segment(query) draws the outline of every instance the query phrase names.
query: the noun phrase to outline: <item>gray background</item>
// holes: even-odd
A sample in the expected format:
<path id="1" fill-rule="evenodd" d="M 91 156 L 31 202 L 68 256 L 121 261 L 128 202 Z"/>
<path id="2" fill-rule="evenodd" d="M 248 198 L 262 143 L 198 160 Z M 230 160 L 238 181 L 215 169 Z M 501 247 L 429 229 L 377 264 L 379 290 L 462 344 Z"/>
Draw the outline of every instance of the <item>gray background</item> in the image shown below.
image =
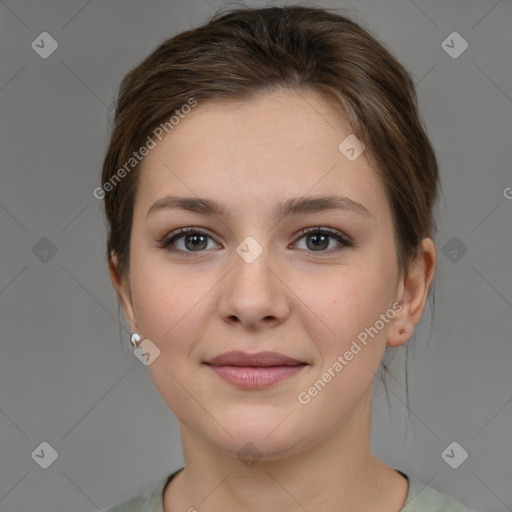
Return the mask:
<path id="1" fill-rule="evenodd" d="M 205 21 L 223 4 L 214 0 L 166 1 L 8 1 L 0 2 L 0 37 L 2 52 L 0 75 L 0 165 L 2 180 L 0 189 L 1 261 L 0 288 L 0 511 L 5 512 L 92 512 L 152 488 L 160 479 L 183 464 L 178 423 L 153 386 L 148 370 L 131 353 L 125 321 L 120 315 L 104 261 L 105 234 L 100 202 L 91 193 L 100 183 L 100 170 L 109 135 L 109 108 L 122 76 L 167 37 Z M 415 77 L 425 120 L 439 158 L 444 193 L 438 207 L 436 306 L 433 335 L 428 343 L 430 307 L 426 311 L 410 347 L 410 421 L 407 425 L 403 376 L 399 353 L 390 392 L 391 412 L 381 385 L 376 385 L 372 446 L 376 456 L 482 512 L 512 510 L 512 340 L 512 221 L 511 123 L 512 113 L 512 2 L 491 0 L 367 0 L 348 2 L 319 2 L 324 7 L 345 7 L 390 47 Z M 40 57 L 30 45 L 45 30 L 57 40 L 59 47 L 47 60 Z M 458 469 L 452 469 L 440 455 L 455 440 L 470 454 Z M 458 58 L 452 58 L 440 44 L 456 30 L 470 45 Z M 59 455 L 51 466 L 43 470 L 31 455 L 42 442 L 48 442 Z"/>

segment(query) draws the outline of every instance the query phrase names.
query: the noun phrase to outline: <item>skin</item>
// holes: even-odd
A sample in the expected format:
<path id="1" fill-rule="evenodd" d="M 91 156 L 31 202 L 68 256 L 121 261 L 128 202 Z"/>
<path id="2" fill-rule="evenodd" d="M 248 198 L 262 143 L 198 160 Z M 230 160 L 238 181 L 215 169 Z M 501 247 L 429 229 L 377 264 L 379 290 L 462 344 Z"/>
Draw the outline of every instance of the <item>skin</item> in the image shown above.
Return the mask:
<path id="1" fill-rule="evenodd" d="M 279 90 L 246 102 L 208 102 L 200 104 L 144 158 L 134 208 L 129 275 L 118 275 L 115 256 L 109 268 L 131 329 L 158 346 L 161 354 L 148 368 L 157 390 L 180 422 L 185 469 L 173 479 L 164 494 L 164 511 L 196 509 L 200 512 L 224 510 L 266 511 L 366 510 L 400 512 L 409 489 L 405 478 L 371 454 L 370 427 L 373 383 L 386 346 L 397 347 L 408 340 L 422 315 L 435 270 L 436 252 L 432 239 L 423 239 L 421 253 L 405 275 L 399 275 L 390 206 L 366 152 L 351 162 L 337 148 L 352 130 L 326 100 L 316 93 Z M 242 390 L 225 383 L 202 362 L 229 350 L 276 351 L 309 364 L 298 374 L 263 390 Z M 276 223 L 272 215 L 274 206 L 288 198 L 342 194 L 364 205 L 372 215 L 336 210 L 287 217 Z M 299 403 L 298 394 L 309 389 L 350 346 L 354 339 L 396 303 L 402 303 L 401 311 L 306 405 Z M 146 216 L 152 203 L 168 195 L 216 199 L 232 209 L 231 216 L 204 215 L 177 209 L 161 209 Z M 182 237 L 174 243 L 174 254 L 158 246 L 158 241 L 182 226 L 206 230 L 208 245 L 198 251 Z M 316 235 L 296 236 L 302 228 L 332 227 L 351 239 L 354 245 L 345 247 L 332 237 L 327 248 L 311 248 Z M 235 250 L 247 236 L 252 236 L 264 250 L 254 262 L 248 264 Z M 252 468 L 242 463 L 236 453 L 249 441 L 264 455 Z"/>

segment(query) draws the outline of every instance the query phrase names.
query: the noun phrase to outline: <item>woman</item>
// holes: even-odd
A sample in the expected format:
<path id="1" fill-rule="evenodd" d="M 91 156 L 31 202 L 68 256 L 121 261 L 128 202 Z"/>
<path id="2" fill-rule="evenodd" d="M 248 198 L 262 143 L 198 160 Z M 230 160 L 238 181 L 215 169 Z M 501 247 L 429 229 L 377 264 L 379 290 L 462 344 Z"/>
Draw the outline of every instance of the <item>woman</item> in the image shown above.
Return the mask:
<path id="1" fill-rule="evenodd" d="M 439 180 L 435 154 L 421 122 L 412 79 L 395 58 L 360 25 L 327 9 L 297 7 L 244 9 L 216 16 L 207 24 L 169 39 L 126 75 L 121 84 L 111 140 L 104 163 L 100 195 L 104 197 L 108 226 L 107 255 L 111 278 L 133 333 L 131 340 L 137 356 L 146 364 L 157 389 L 180 423 L 185 466 L 160 482 L 151 492 L 120 503 L 109 511 L 252 511 L 303 510 L 412 512 L 467 511 L 462 504 L 377 459 L 370 450 L 370 428 L 373 385 L 386 349 L 405 345 L 421 318 L 431 288 L 436 264 L 432 212 Z"/>

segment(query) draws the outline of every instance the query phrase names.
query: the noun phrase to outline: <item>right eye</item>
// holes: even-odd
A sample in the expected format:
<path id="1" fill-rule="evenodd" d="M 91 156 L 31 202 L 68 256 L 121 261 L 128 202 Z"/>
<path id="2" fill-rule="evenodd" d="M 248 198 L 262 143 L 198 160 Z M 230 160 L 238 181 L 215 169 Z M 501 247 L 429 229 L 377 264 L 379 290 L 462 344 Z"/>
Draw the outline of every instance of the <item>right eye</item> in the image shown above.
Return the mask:
<path id="1" fill-rule="evenodd" d="M 213 239 L 208 233 L 197 228 L 182 228 L 171 233 L 159 242 L 159 247 L 169 252 L 180 252 L 184 253 L 199 252 L 204 252 L 204 249 L 208 249 L 208 239 L 213 240 Z M 180 243 L 181 247 L 177 247 L 178 242 Z"/>

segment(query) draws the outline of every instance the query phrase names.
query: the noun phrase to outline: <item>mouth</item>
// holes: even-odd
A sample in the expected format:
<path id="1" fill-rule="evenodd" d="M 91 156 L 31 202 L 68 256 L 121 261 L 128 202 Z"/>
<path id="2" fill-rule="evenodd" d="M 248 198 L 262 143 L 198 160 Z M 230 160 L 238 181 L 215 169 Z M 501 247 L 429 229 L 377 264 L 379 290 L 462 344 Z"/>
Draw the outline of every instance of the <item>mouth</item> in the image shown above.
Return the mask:
<path id="1" fill-rule="evenodd" d="M 262 352 L 254 354 L 249 354 L 242 352 L 227 352 L 216 357 L 210 360 L 205 363 L 215 374 L 225 381 L 241 389 L 260 389 L 269 387 L 278 382 L 296 375 L 308 364 L 302 361 L 274 352 Z"/>

